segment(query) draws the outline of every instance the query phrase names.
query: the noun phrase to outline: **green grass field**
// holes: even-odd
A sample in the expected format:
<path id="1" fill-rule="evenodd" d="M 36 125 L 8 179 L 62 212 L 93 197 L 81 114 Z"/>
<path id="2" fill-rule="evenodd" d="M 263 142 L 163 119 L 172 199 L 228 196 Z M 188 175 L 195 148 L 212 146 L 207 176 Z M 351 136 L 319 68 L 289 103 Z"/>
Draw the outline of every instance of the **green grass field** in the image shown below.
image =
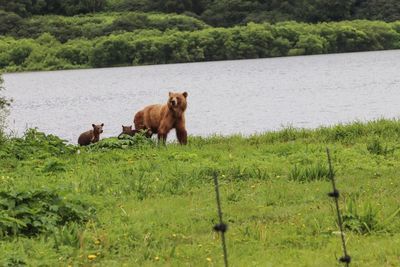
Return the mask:
<path id="1" fill-rule="evenodd" d="M 187 146 L 172 144 L 160 147 L 140 137 L 124 140 L 108 139 L 88 148 L 79 149 L 62 143 L 55 137 L 44 136 L 34 131 L 21 138 L 3 140 L 0 147 L 0 214 L 0 266 L 223 266 L 223 261 L 220 237 L 211 229 L 218 219 L 212 175 L 215 171 L 219 174 L 222 206 L 225 221 L 229 224 L 227 242 L 230 266 L 340 266 L 337 260 L 342 254 L 341 244 L 333 201 L 326 195 L 332 188 L 327 176 L 326 146 L 331 149 L 338 187 L 341 193 L 340 204 L 345 222 L 347 247 L 352 258 L 352 266 L 400 266 L 400 145 L 400 120 L 379 120 L 367 123 L 356 123 L 312 130 L 287 129 L 249 137 L 191 137 Z"/>

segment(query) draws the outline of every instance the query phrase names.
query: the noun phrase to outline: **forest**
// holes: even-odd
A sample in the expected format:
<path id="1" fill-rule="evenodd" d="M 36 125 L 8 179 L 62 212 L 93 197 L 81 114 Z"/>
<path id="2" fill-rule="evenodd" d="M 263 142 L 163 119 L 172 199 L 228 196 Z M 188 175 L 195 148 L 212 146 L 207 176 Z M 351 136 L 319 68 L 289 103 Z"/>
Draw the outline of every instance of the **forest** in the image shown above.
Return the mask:
<path id="1" fill-rule="evenodd" d="M 158 12 L 167 13 L 181 13 L 198 18 L 213 26 L 222 26 L 226 27 L 249 22 L 273 22 L 291 20 L 313 23 L 325 21 L 334 21 L 360 19 L 394 21 L 400 19 L 400 2 L 396 0 L 289 0 L 285 1 L 275 0 L 169 0 L 165 1 L 159 0 L 16 0 L 12 1 L 0 0 L 0 9 L 6 12 L 16 20 L 22 17 L 28 17 L 32 15 L 42 15 L 53 14 L 70 16 L 80 14 L 115 11 L 119 12 L 126 11 Z"/>
<path id="2" fill-rule="evenodd" d="M 176 0 L 161 1 L 137 0 L 22 0 L 11 1 L 0 0 L 0 68 L 7 71 L 42 70 L 119 66 L 252 58 L 379 50 L 399 48 L 400 32 L 399 28 L 400 2 L 392 0 L 303 0 L 299 1 L 233 0 L 203 0 L 199 1 L 189 0 L 180 1 Z"/>
<path id="3" fill-rule="evenodd" d="M 294 22 L 285 22 L 274 24 L 265 23 L 261 24 L 250 23 L 245 26 L 237 26 L 230 28 L 219 28 L 205 27 L 199 30 L 191 31 L 180 31 L 172 27 L 163 31 L 159 29 L 140 29 L 129 32 L 116 32 L 106 36 L 96 37 L 92 39 L 84 38 L 71 39 L 66 42 L 61 41 L 63 35 L 58 35 L 58 39 L 50 33 L 44 33 L 36 38 L 29 38 L 17 39 L 13 37 L 0 37 L 0 67 L 8 71 L 41 70 L 48 70 L 154 64 L 208 61 L 302 55 L 332 53 L 382 50 L 400 48 L 400 22 L 385 23 L 387 22 L 358 20 L 358 21 L 333 22 L 317 24 L 310 24 Z M 196 25 L 201 28 L 201 24 Z"/>

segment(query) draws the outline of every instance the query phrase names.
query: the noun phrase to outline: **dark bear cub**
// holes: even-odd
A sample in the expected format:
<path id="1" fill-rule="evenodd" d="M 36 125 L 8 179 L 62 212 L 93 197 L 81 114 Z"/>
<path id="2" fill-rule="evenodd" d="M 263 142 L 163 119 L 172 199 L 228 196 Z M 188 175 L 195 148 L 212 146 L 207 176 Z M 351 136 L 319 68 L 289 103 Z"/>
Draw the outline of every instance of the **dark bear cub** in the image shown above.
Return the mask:
<path id="1" fill-rule="evenodd" d="M 125 134 L 131 136 L 133 136 L 140 131 L 133 129 L 132 130 L 132 126 L 126 126 L 122 125 L 122 131 L 119 135 L 118 138 L 122 138 L 120 137 Z"/>
<path id="2" fill-rule="evenodd" d="M 100 138 L 100 134 L 103 133 L 103 129 L 104 123 L 100 124 L 102 125 L 98 125 L 92 124 L 93 129 L 85 132 L 80 135 L 78 139 L 78 144 L 82 146 L 84 146 L 89 145 L 89 144 L 98 142 Z"/>

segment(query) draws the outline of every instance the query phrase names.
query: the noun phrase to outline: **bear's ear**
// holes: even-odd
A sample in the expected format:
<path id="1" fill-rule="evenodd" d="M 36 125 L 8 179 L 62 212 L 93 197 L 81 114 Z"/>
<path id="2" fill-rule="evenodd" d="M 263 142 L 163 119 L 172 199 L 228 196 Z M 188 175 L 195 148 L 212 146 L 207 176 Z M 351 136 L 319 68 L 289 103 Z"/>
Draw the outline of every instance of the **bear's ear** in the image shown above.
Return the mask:
<path id="1" fill-rule="evenodd" d="M 186 99 L 188 95 L 188 93 L 186 92 L 184 92 L 183 95 Z"/>
<path id="2" fill-rule="evenodd" d="M 92 127 L 95 128 L 95 124 L 92 124 Z"/>
<path id="3" fill-rule="evenodd" d="M 171 92 L 169 92 L 169 97 L 171 97 L 173 93 Z"/>
<path id="4" fill-rule="evenodd" d="M 104 124 L 104 123 L 102 123 L 101 125 L 103 128 Z"/>

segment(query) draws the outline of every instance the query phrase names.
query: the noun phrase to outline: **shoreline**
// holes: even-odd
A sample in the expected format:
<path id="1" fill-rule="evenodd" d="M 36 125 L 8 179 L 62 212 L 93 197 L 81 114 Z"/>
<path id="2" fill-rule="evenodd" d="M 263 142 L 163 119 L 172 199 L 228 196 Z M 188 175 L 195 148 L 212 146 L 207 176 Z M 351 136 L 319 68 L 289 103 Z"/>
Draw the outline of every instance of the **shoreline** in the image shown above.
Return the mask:
<path id="1" fill-rule="evenodd" d="M 283 59 L 300 58 L 304 57 L 307 58 L 311 57 L 328 56 L 356 54 L 374 53 L 391 52 L 396 51 L 400 51 L 400 48 L 396 49 L 390 49 L 374 50 L 366 51 L 344 52 L 337 52 L 320 54 L 300 55 L 292 55 L 272 57 L 257 58 L 235 59 L 206 61 L 188 62 L 169 63 L 155 64 L 133 65 L 118 66 L 100 67 L 97 68 L 89 66 L 87 67 L 66 69 L 50 70 L 24 70 L 13 72 L 2 71 L 3 77 L 10 75 L 27 74 L 34 73 L 57 72 L 71 72 L 85 70 L 95 70 L 114 69 L 137 68 L 146 67 L 169 66 L 188 64 L 197 64 L 218 63 L 244 61 L 270 60 L 279 59 Z"/>

